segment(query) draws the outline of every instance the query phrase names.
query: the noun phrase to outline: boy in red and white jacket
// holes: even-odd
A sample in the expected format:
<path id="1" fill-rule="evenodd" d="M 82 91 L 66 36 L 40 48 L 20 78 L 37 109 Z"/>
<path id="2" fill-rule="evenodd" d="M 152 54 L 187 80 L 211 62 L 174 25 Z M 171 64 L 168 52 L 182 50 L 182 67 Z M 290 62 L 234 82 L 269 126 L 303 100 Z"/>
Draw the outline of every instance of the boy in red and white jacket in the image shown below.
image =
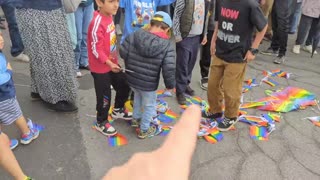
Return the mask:
<path id="1" fill-rule="evenodd" d="M 94 85 L 96 93 L 96 98 L 97 122 L 94 127 L 103 134 L 107 136 L 115 135 L 117 132 L 114 127 L 112 127 L 108 120 L 108 114 L 111 102 L 111 90 L 110 86 L 112 85 L 116 91 L 115 105 L 111 116 L 115 119 L 121 118 L 122 119 L 131 120 L 132 113 L 126 112 L 124 108 L 125 101 L 128 99 L 130 89 L 127 83 L 125 74 L 122 72 L 118 62 L 116 47 L 116 39 L 115 26 L 113 22 L 112 15 L 116 14 L 119 4 L 119 0 L 96 0 L 99 10 L 99 11 L 94 12 L 94 16 L 88 28 L 88 39 L 87 37 L 89 64 L 90 70 L 94 80 Z"/>

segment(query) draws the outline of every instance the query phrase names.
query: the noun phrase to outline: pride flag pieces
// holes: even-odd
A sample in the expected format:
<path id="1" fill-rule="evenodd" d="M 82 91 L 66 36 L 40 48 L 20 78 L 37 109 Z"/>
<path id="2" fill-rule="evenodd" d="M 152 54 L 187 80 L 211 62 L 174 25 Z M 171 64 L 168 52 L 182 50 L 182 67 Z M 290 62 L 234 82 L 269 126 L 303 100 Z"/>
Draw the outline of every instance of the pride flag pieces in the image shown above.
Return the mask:
<path id="1" fill-rule="evenodd" d="M 261 140 L 268 140 L 268 135 L 269 135 L 268 131 L 266 127 L 250 126 L 249 130 L 250 132 L 250 136 L 252 139 Z"/>
<path id="2" fill-rule="evenodd" d="M 108 137 L 108 141 L 109 145 L 113 147 L 118 146 L 126 145 L 128 143 L 127 138 L 123 135 L 119 133 L 118 133 L 114 136 L 112 136 Z"/>

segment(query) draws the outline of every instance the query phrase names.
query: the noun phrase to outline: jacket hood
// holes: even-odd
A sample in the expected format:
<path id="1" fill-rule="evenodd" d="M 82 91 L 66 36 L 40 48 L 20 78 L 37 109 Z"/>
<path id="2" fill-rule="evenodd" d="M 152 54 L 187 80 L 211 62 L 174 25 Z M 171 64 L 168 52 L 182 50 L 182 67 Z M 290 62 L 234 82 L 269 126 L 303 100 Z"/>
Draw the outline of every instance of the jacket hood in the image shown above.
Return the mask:
<path id="1" fill-rule="evenodd" d="M 143 56 L 146 57 L 153 57 L 157 56 L 165 50 L 168 46 L 170 42 L 170 40 L 168 39 L 164 39 L 145 30 L 141 29 L 142 30 L 139 30 L 135 33 L 134 34 L 133 44 L 138 52 Z"/>

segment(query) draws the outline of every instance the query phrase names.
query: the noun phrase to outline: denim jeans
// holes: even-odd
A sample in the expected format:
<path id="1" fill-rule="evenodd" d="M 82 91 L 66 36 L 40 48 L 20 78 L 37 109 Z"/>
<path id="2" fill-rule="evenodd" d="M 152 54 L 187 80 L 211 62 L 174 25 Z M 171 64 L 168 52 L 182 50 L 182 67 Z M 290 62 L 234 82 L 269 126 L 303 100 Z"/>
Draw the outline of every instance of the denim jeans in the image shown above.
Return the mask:
<path id="1" fill-rule="evenodd" d="M 290 32 L 293 33 L 295 33 L 297 30 L 298 25 L 300 20 L 302 8 L 302 3 L 296 3 L 296 6 L 293 14 L 291 18 L 290 28 Z"/>
<path id="2" fill-rule="evenodd" d="M 87 44 L 87 40 L 88 28 L 93 16 L 94 9 L 93 8 L 93 3 L 90 5 L 85 7 L 79 6 L 75 13 L 75 17 L 77 33 L 77 45 L 75 50 L 76 66 L 77 70 L 78 70 L 80 66 L 84 67 L 88 66 L 88 57 Z"/>
<path id="3" fill-rule="evenodd" d="M 8 24 L 9 32 L 12 45 L 11 50 L 11 54 L 14 58 L 15 57 L 22 53 L 24 49 L 24 46 L 21 37 L 18 27 L 15 14 L 15 8 L 13 4 L 13 2 L 8 0 L 9 1 L 4 1 L 1 5 L 2 8 Z"/>
<path id="4" fill-rule="evenodd" d="M 140 128 L 141 130 L 146 131 L 149 129 L 152 118 L 156 116 L 156 100 L 157 96 L 156 91 L 143 91 L 136 89 L 132 88 L 132 89 L 134 92 L 134 97 L 133 114 L 133 118 L 136 119 L 141 119 Z"/>

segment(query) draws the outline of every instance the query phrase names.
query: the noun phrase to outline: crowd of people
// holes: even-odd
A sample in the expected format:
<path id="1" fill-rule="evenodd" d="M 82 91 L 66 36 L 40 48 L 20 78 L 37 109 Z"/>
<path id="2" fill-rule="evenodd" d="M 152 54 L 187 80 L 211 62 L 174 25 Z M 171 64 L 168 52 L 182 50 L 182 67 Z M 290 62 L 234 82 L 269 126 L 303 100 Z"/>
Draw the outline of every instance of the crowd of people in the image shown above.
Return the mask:
<path id="1" fill-rule="evenodd" d="M 176 98 L 179 105 L 186 105 L 186 96 L 194 96 L 195 92 L 190 85 L 199 50 L 201 47 L 199 64 L 201 71 L 200 87 L 208 92 L 209 111 L 202 112 L 202 116 L 213 120 L 217 118 L 224 119 L 218 125 L 219 131 L 228 131 L 237 121 L 243 82 L 247 64 L 254 60 L 259 51 L 259 46 L 263 39 L 271 41 L 269 48 L 261 53 L 274 56 L 273 63 L 282 64 L 286 58 L 288 35 L 297 33 L 297 41 L 292 49 L 295 54 L 300 54 L 300 48 L 311 53 L 315 39 L 320 38 L 319 30 L 320 3 L 315 0 L 178 0 L 120 0 L 82 0 L 75 12 L 67 14 L 63 6 L 63 1 L 57 0 L 48 1 L 38 0 L 1 0 L 0 3 L 7 21 L 12 45 L 11 54 L 15 59 L 30 63 L 31 85 L 31 98 L 44 101 L 49 108 L 61 112 L 72 112 L 77 110 L 78 83 L 77 78 L 82 76 L 80 69 L 89 70 L 93 79 L 96 97 L 96 106 L 97 114 L 95 128 L 104 135 L 112 136 L 118 133 L 108 120 L 108 115 L 111 104 L 111 85 L 116 93 L 114 107 L 111 114 L 112 118 L 131 120 L 133 128 L 140 127 L 137 137 L 142 139 L 153 136 L 158 132 L 154 123 L 156 119 L 156 91 L 158 87 L 161 73 L 167 90 L 172 91 L 176 88 Z M 15 123 L 21 131 L 21 144 L 28 144 L 39 136 L 38 130 L 27 124 L 16 98 L 11 66 L 1 52 L 0 57 L 0 123 L 4 125 Z M 6 135 L 0 131 L 0 163 L 15 179 L 28 179 L 19 166 L 11 151 L 18 143 L 17 139 L 9 141 Z M 133 96 L 133 113 L 127 111 L 124 106 L 131 92 Z M 124 26 L 121 30 L 120 22 L 121 14 L 124 14 Z M 118 60 L 119 55 L 124 61 L 125 66 L 121 67 Z M 117 51 L 117 38 L 120 43 L 120 52 Z M 1 37 L 0 48 L 3 49 L 3 41 Z M 225 109 L 223 114 L 222 107 L 225 103 Z"/>

